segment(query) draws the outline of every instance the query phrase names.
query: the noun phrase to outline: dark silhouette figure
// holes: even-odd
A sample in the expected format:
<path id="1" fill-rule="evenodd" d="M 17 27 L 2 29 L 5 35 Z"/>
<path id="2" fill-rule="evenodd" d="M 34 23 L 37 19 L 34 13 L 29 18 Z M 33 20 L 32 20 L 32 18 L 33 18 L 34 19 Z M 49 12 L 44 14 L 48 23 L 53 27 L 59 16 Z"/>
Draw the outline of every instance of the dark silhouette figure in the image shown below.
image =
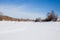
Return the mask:
<path id="1" fill-rule="evenodd" d="M 36 22 L 40 22 L 42 20 L 40 18 L 36 18 L 35 21 Z"/>

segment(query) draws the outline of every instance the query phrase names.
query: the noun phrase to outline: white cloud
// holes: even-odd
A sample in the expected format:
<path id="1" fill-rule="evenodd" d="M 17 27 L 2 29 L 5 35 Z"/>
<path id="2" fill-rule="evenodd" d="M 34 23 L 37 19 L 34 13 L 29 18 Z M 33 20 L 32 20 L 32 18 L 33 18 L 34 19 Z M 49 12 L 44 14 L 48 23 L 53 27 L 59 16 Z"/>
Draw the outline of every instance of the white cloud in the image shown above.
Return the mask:
<path id="1" fill-rule="evenodd" d="M 31 12 L 27 11 L 31 9 L 28 9 L 27 5 L 20 5 L 22 6 L 14 5 L 0 5 L 0 11 L 4 13 L 6 15 L 14 17 L 23 18 L 33 18 L 45 16 L 43 14 L 39 15 L 41 14 L 34 12 Z"/>

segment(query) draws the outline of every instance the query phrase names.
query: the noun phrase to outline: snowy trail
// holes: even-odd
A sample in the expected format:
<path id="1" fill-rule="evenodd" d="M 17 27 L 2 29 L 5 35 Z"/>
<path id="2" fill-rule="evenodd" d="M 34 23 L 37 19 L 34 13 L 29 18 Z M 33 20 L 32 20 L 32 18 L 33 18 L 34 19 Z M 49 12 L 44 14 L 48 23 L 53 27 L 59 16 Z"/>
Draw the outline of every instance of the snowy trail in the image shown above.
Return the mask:
<path id="1" fill-rule="evenodd" d="M 39 23 L 29 22 L 10 22 L 4 21 L 0 21 L 0 40 L 60 40 L 60 23 L 58 22 L 39 22 L 41 23 L 37 22 Z"/>

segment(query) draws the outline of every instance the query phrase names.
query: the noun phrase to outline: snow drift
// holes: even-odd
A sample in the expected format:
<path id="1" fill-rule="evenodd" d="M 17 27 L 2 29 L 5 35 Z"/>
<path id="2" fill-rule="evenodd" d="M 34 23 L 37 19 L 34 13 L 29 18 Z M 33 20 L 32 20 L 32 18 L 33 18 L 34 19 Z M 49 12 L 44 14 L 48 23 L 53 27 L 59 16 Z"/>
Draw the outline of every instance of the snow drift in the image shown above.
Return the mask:
<path id="1" fill-rule="evenodd" d="M 60 23 L 58 22 L 36 22 L 38 23 L 32 22 L 17 22 L 11 21 L 13 22 L 8 21 L 10 22 L 6 21 L 0 21 L 0 40 L 60 40 Z"/>

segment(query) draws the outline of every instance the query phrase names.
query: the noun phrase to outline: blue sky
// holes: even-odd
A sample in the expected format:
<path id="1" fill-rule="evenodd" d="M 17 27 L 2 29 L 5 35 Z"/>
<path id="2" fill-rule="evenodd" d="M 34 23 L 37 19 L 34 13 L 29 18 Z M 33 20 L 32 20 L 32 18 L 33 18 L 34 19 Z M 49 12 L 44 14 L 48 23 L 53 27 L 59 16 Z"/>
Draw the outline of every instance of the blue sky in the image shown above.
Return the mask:
<path id="1" fill-rule="evenodd" d="M 57 15 L 60 16 L 60 0 L 0 0 L 0 12 L 3 12 L 4 15 L 6 15 L 18 18 L 39 18 L 37 17 L 45 18 L 47 13 L 50 12 L 52 11 L 50 10 L 54 10 Z"/>

